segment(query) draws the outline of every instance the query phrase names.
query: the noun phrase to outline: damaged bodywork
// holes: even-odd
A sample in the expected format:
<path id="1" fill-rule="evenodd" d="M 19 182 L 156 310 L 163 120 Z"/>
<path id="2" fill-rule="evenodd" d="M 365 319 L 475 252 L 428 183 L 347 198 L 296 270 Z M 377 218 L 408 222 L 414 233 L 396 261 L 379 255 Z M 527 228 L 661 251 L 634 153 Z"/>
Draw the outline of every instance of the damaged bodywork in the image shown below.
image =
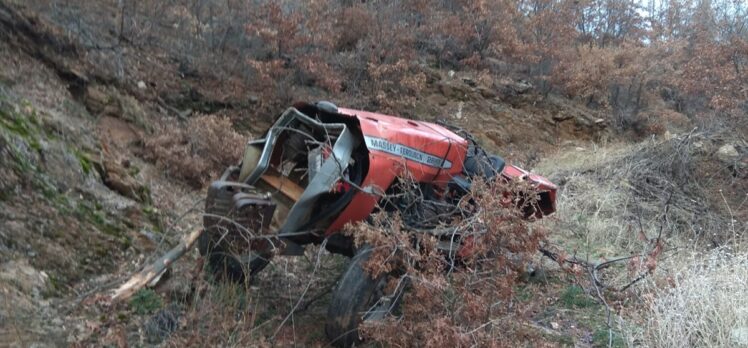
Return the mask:
<path id="1" fill-rule="evenodd" d="M 537 192 L 537 202 L 524 208 L 526 216 L 542 217 L 555 211 L 556 186 L 542 177 L 505 163 L 501 157 L 487 153 L 464 131 L 444 125 L 400 118 L 376 113 L 337 107 L 329 102 L 298 103 L 284 111 L 262 137 L 248 142 L 241 164 L 227 169 L 209 188 L 204 219 L 205 232 L 200 236 L 199 249 L 207 258 L 216 275 L 238 281 L 263 269 L 275 254 L 302 254 L 304 245 L 323 242 L 329 251 L 355 257 L 350 267 L 361 267 L 356 261 L 368 255 L 366 250 L 356 250 L 350 237 L 337 233 L 348 223 L 364 221 L 375 211 L 398 211 L 407 225 L 423 230 L 437 225 L 439 213 L 469 191 L 472 179 L 478 175 L 485 180 L 526 180 Z M 353 273 L 350 268 L 341 280 L 332 304 L 327 332 L 333 342 L 346 346 L 356 342 L 356 328 L 362 319 L 356 311 L 370 299 L 339 299 L 337 294 L 365 293 L 377 285 L 373 280 L 347 279 Z M 470 250 L 453 236 L 445 236 L 439 248 L 453 256 Z M 382 197 L 395 197 L 407 187 L 416 187 L 423 196 L 420 204 Z"/>

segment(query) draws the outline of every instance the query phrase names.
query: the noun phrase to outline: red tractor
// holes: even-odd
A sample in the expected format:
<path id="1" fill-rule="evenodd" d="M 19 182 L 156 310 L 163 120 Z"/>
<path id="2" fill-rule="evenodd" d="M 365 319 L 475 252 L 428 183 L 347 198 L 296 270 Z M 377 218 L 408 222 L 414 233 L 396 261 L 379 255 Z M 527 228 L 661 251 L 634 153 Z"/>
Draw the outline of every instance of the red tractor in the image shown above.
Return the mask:
<path id="1" fill-rule="evenodd" d="M 381 293 L 383 279 L 374 279 L 363 271 L 362 264 L 371 252 L 369 248 L 356 248 L 351 237 L 338 232 L 348 223 L 364 222 L 376 211 L 399 212 L 405 224 L 424 230 L 435 225 L 439 210 L 452 204 L 469 191 L 472 179 L 477 176 L 489 181 L 501 178 L 528 181 L 536 191 L 538 199 L 535 204 L 526 207 L 526 216 L 541 217 L 555 212 L 556 186 L 544 178 L 514 166 L 505 164 L 502 158 L 487 153 L 464 131 L 447 126 L 338 107 L 329 102 L 299 103 L 283 112 L 262 138 L 248 142 L 242 161 L 239 166 L 229 168 L 209 188 L 204 219 L 205 232 L 200 237 L 199 248 L 217 277 L 240 281 L 262 270 L 274 255 L 300 255 L 308 243 L 323 244 L 328 251 L 352 257 L 352 261 L 339 281 L 330 304 L 326 332 L 335 345 L 350 346 L 359 341 L 357 327 L 362 321 L 379 319 L 399 302 L 402 290 L 388 296 Z M 419 205 L 394 198 L 408 186 L 420 191 Z M 452 236 L 445 243 L 445 255 L 459 255 L 465 243 Z"/>

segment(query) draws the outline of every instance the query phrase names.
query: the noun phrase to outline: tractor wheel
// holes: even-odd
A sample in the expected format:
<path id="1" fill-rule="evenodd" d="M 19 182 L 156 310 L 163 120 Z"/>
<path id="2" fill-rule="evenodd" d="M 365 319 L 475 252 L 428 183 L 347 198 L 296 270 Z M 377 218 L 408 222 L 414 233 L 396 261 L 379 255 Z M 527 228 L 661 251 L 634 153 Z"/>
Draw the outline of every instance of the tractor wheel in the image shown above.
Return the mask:
<path id="1" fill-rule="evenodd" d="M 242 283 L 249 277 L 250 278 L 266 267 L 269 263 L 270 255 L 263 255 L 252 253 L 245 255 L 238 255 L 227 250 L 225 243 L 216 244 L 207 231 L 198 238 L 198 248 L 201 256 L 206 257 L 208 269 L 214 276 L 216 280 L 224 280 L 238 283 Z"/>
<path id="2" fill-rule="evenodd" d="M 358 329 L 359 325 L 365 321 L 376 320 L 381 320 L 398 309 L 404 292 L 405 282 L 392 294 L 385 296 L 385 289 L 388 281 L 392 276 L 385 274 L 381 275 L 375 279 L 362 267 L 368 261 L 372 251 L 371 247 L 364 247 L 358 251 L 351 261 L 346 271 L 340 279 L 328 309 L 326 328 L 326 334 L 333 345 L 340 347 L 350 347 L 362 341 Z"/>

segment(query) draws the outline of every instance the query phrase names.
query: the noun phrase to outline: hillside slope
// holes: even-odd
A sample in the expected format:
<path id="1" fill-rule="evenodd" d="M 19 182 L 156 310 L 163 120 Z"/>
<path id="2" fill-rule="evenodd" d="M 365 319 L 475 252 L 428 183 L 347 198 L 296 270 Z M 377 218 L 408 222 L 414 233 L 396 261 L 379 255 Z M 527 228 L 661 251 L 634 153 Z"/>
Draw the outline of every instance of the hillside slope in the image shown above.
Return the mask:
<path id="1" fill-rule="evenodd" d="M 299 259 L 279 259 L 248 289 L 218 286 L 206 281 L 196 252 L 186 255 L 154 290 L 145 292 L 135 301 L 109 308 L 102 295 L 176 242 L 181 235 L 200 224 L 205 184 L 225 165 L 235 163 L 243 142 L 268 125 L 277 105 L 262 100 L 229 74 L 196 68 L 166 46 L 176 28 L 160 28 L 170 34 L 148 39 L 153 44 L 132 43 L 117 37 L 116 3 L 104 1 L 56 10 L 46 1 L 1 1 L 0 10 L 0 112 L 0 341 L 17 346 L 115 345 L 119 346 L 164 345 L 171 346 L 326 345 L 322 323 L 330 290 L 346 260 L 314 249 Z M 716 247 L 742 248 L 748 221 L 748 146 L 744 134 L 732 134 L 729 129 L 670 132 L 638 142 L 614 131 L 607 112 L 538 88 L 515 76 L 443 69 L 423 63 L 424 85 L 416 99 L 391 100 L 400 115 L 430 121 L 445 121 L 472 131 L 483 145 L 561 185 L 558 215 L 542 224 L 551 230 L 554 245 L 567 253 L 594 259 L 647 252 L 648 242 L 662 230 L 669 247 L 704 253 Z M 511 299 L 523 310 L 510 320 L 517 339 L 545 346 L 606 346 L 609 338 L 606 308 L 584 275 L 566 272 L 549 260 L 537 259 L 538 272 L 517 287 Z M 634 343 L 644 329 L 642 292 L 614 293 L 616 345 Z M 334 93 L 308 84 L 288 92 L 288 100 L 330 100 L 341 105 L 363 107 L 372 104 L 354 93 Z M 632 276 L 623 264 L 609 274 L 615 284 L 625 284 Z M 242 67 L 243 57 L 226 54 L 225 64 Z M 669 275 L 667 267 L 656 279 L 664 282 Z"/>

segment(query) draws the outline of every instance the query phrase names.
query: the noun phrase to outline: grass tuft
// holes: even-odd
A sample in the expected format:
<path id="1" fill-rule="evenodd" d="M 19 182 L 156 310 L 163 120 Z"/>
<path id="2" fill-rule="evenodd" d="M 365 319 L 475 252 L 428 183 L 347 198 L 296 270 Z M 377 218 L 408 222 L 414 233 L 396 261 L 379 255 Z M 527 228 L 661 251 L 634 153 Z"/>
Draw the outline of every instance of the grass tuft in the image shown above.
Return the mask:
<path id="1" fill-rule="evenodd" d="M 163 302 L 161 298 L 154 290 L 150 289 L 142 289 L 135 293 L 129 303 L 131 307 L 136 314 L 141 315 L 151 314 L 155 312 L 159 309 L 163 307 Z"/>
<path id="2" fill-rule="evenodd" d="M 748 253 L 735 253 L 722 249 L 716 249 L 706 253 L 694 253 L 683 260 L 672 261 L 672 271 L 660 280 L 664 284 L 652 283 L 645 295 L 649 299 L 647 308 L 643 315 L 645 319 L 641 337 L 632 337 L 632 341 L 638 338 L 644 341 L 646 346 L 667 348 L 674 347 L 739 347 L 748 346 L 748 281 Z"/>
<path id="3" fill-rule="evenodd" d="M 590 296 L 586 294 L 582 288 L 576 285 L 573 285 L 568 287 L 562 295 L 560 299 L 564 306 L 569 309 L 578 308 L 584 308 L 593 307 L 599 305 Z"/>

